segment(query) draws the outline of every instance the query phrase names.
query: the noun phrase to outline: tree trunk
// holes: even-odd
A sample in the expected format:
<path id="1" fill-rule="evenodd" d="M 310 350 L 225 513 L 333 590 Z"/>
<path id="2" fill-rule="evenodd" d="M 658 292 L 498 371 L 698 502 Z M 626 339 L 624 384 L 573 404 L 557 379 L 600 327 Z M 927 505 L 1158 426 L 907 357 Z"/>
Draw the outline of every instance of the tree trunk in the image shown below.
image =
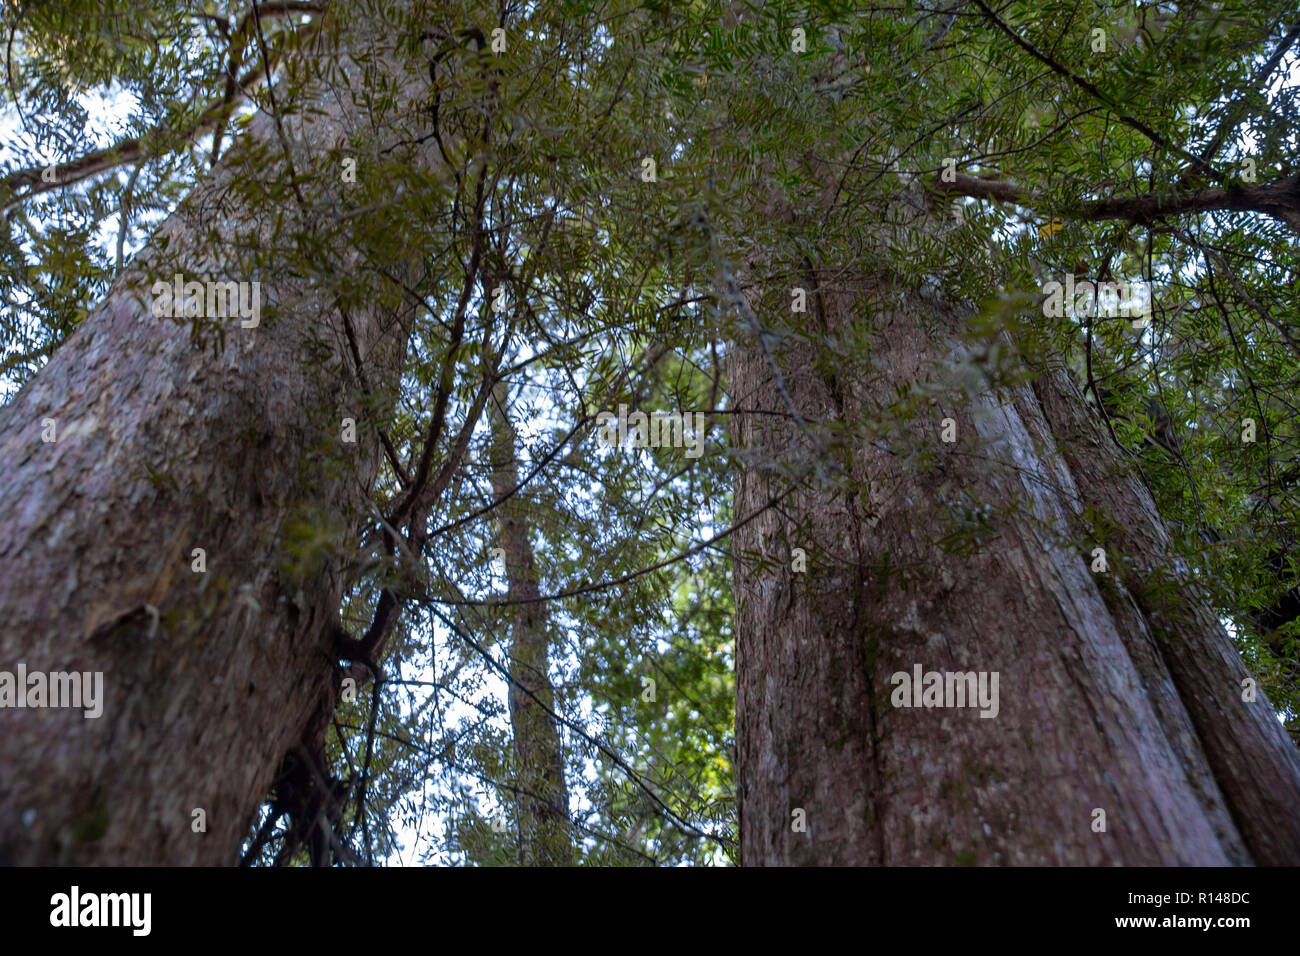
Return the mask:
<path id="1" fill-rule="evenodd" d="M 811 440 L 790 414 L 785 394 L 804 421 L 843 429 L 846 481 L 810 482 L 736 532 L 737 762 L 742 859 L 745 864 L 1300 864 L 1300 758 L 1264 699 L 1243 702 L 1244 667 L 1214 614 L 1170 560 L 1168 539 L 1145 488 L 1127 473 L 1067 381 L 1055 375 L 996 392 L 973 378 L 962 358 L 960 315 L 866 277 L 833 282 L 823 274 L 809 291 L 809 335 L 774 353 L 780 381 L 757 344 L 732 350 L 733 438 L 756 462 L 737 477 L 735 514 L 745 517 L 781 493 L 787 479 L 762 466 L 834 433 Z M 920 670 L 999 674 L 997 716 L 982 717 L 980 707 L 905 707 L 896 673 L 911 675 Z M 838 360 L 829 374 L 814 343 L 861 331 L 864 314 L 875 319 L 871 356 L 856 366 Z M 1109 540 L 1095 540 L 1082 520 L 1089 510 L 1110 516 Z M 768 288 L 766 318 L 790 302 L 789 288 Z M 1097 546 L 1105 549 L 1109 571 L 1093 571 Z M 945 418 L 956 422 L 956 442 L 942 441 Z M 807 572 L 799 568 L 795 547 L 807 551 Z"/>
<path id="2" fill-rule="evenodd" d="M 335 702 L 338 654 L 329 639 L 377 470 L 377 447 L 367 410 L 396 388 L 403 339 L 390 330 L 401 311 L 384 299 L 342 315 L 326 281 L 305 279 L 251 253 L 275 249 L 295 229 L 345 264 L 359 261 L 347 227 L 334 218 L 342 199 L 317 193 L 305 197 L 313 211 L 339 204 L 318 220 L 304 213 L 303 198 L 252 200 L 232 183 L 305 184 L 322 151 L 353 130 L 356 119 L 337 96 L 316 101 L 319 112 L 302 121 L 257 115 L 239 149 L 187 199 L 51 361 L 0 413 L 0 620 L 0 670 L 103 672 L 102 716 L 92 719 L 73 709 L 0 709 L 0 862 L 24 864 L 231 864 L 284 759 L 300 746 L 318 748 Z M 196 348 L 184 323 L 152 317 L 148 292 L 179 270 L 188 278 L 262 282 L 261 325 L 251 329 L 227 319 L 224 342 Z M 356 421 L 356 443 L 343 439 L 343 418 Z M 353 355 L 364 356 L 367 388 L 360 386 Z M 54 419 L 57 441 L 41 441 L 45 420 Z M 194 549 L 205 551 L 206 571 L 199 571 Z M 327 169 L 320 181 L 338 182 L 338 171 Z"/>
<path id="3" fill-rule="evenodd" d="M 509 704 L 518 796 L 521 865 L 573 865 L 573 849 L 569 833 L 569 813 L 562 745 L 554 717 L 554 693 L 549 674 L 549 640 L 544 602 L 540 601 L 539 576 L 529 535 L 526 510 L 518 492 L 517 436 L 508 415 L 505 385 L 498 385 L 492 408 L 493 450 L 492 488 L 495 499 L 506 498 L 497 508 L 509 598 L 512 603 Z"/>

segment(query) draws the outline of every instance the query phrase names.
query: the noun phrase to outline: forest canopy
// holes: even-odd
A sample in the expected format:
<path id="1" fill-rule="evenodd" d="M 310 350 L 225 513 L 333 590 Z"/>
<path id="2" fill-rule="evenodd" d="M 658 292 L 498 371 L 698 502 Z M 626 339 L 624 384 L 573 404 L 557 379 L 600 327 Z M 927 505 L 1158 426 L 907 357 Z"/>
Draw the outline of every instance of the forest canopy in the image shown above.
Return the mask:
<path id="1" fill-rule="evenodd" d="M 873 524 L 899 490 L 863 474 L 871 448 L 946 496 L 916 531 L 956 563 L 1000 547 L 1004 528 L 1055 536 L 1033 493 L 987 502 L 954 474 L 948 445 L 975 464 L 993 453 L 1000 405 L 1050 379 L 1070 385 L 1103 441 L 1154 502 L 1169 541 L 1159 564 L 1122 545 L 1124 517 L 1088 500 L 1062 539 L 1105 596 L 1122 586 L 1150 618 L 1167 592 L 1194 593 L 1221 623 L 1275 718 L 1300 740 L 1300 308 L 1296 298 L 1300 219 L 1300 29 L 1292 6 L 1275 2 L 1105 3 L 936 0 L 932 3 L 327 0 L 250 3 L 129 0 L 14 1 L 0 10 L 6 60 L 0 126 L 0 389 L 12 405 L 101 313 L 154 312 L 157 280 L 256 285 L 258 320 L 181 289 L 171 317 L 193 354 L 251 369 L 279 329 L 306 327 L 303 359 L 256 382 L 337 382 L 302 462 L 326 462 L 347 444 L 374 454 L 355 513 L 309 491 L 276 518 L 274 576 L 283 595 L 334 587 L 335 707 L 320 719 L 320 753 L 284 757 L 240 839 L 241 863 L 719 865 L 742 862 L 737 701 L 746 583 L 789 608 L 801 579 L 839 580 L 845 544 L 805 515 L 814 499 Z M 193 462 L 216 453 L 202 399 L 192 400 L 186 443 L 158 439 L 128 473 L 162 501 L 194 481 Z M 942 588 L 935 563 L 911 562 L 901 530 L 888 566 L 832 588 L 820 612 L 830 621 L 882 579 L 919 594 Z M 893 381 L 892 308 L 906 312 L 942 343 L 931 370 Z M 227 599 L 219 550 L 208 550 L 213 608 Z M 902 624 L 857 616 L 851 626 L 884 641 Z M 182 609 L 151 601 L 164 630 L 180 628 Z M 185 575 L 200 544 L 186 537 L 175 553 Z M 770 375 L 771 408 L 742 385 Z M 801 370 L 834 400 L 809 404 Z M 978 850 L 948 847 L 946 862 L 984 861 Z M 160 521 L 155 549 L 171 547 L 172 526 Z M 855 676 L 827 693 L 847 702 Z"/>

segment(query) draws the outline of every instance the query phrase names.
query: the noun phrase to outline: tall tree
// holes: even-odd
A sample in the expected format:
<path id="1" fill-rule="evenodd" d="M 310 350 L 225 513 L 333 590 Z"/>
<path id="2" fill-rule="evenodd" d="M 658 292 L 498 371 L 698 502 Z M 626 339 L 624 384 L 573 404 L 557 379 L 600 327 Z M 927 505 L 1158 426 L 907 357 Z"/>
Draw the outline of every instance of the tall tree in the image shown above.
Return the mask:
<path id="1" fill-rule="evenodd" d="M 784 393 L 805 420 L 845 423 L 841 460 L 854 485 L 800 491 L 735 534 L 737 553 L 776 554 L 783 569 L 754 571 L 737 560 L 737 727 L 742 859 L 745 863 L 935 864 L 942 863 L 1208 865 L 1293 862 L 1300 857 L 1300 758 L 1263 697 L 1242 700 L 1246 670 L 1215 615 L 1171 564 L 1167 535 L 1147 493 L 1120 464 L 1077 393 L 1046 374 L 1034 387 L 952 389 L 961 368 L 943 367 L 962 316 L 921 300 L 883 301 L 867 280 L 855 288 L 832 288 L 815 284 L 826 309 L 812 318 L 827 338 L 842 336 L 856 309 L 869 308 L 876 319 L 872 375 L 820 373 L 815 349 L 791 348 L 780 357 L 781 390 L 760 349 L 734 355 L 732 387 L 745 412 L 736 418 L 737 442 L 775 458 L 805 437 L 785 418 Z M 997 673 L 997 709 L 912 709 L 922 694 L 909 683 L 901 708 L 893 676 L 925 671 Z M 912 414 L 913 430 L 859 431 L 893 412 L 899 393 L 924 380 L 935 388 Z M 778 494 L 781 481 L 750 471 L 738 479 L 736 508 L 747 513 Z M 1108 514 L 1113 533 L 1099 539 L 1084 512 Z M 1098 544 L 1116 565 L 1104 575 L 1089 570 Z M 799 546 L 811 555 L 803 575 L 791 570 L 790 551 Z M 944 444 L 945 418 L 959 440 Z"/>
<path id="2" fill-rule="evenodd" d="M 516 455 L 517 435 L 509 416 L 508 387 L 497 385 L 492 406 L 493 456 L 492 489 L 496 502 L 508 600 L 513 603 L 510 634 L 509 705 L 516 775 L 520 860 L 525 865 L 568 865 L 574 860 L 569 828 L 568 790 L 565 781 L 563 747 L 554 715 L 555 697 L 550 675 L 550 638 L 545 604 L 540 600 L 539 575 L 529 534 L 528 511 L 522 494 Z"/>
<path id="3" fill-rule="evenodd" d="M 411 307 L 395 283 L 360 279 L 375 254 L 370 226 L 350 227 L 338 146 L 375 131 L 378 113 L 358 111 L 361 88 L 304 79 L 252 123 L 208 179 L 195 188 L 49 362 L 0 412 L 4 494 L 12 504 L 0 533 L 0 604 L 6 611 L 0 658 L 40 672 L 103 674 L 102 716 L 85 720 L 80 711 L 4 709 L 0 759 L 8 769 L 0 797 L 0 856 L 11 862 L 233 863 L 256 807 L 274 786 L 316 859 L 329 859 L 320 820 L 337 815 L 340 788 L 321 761 L 340 681 L 338 659 L 357 656 L 339 622 L 339 605 L 357 566 L 357 543 L 372 518 L 371 492 L 379 466 L 378 418 L 397 392 Z M 401 52 L 375 44 L 375 23 L 362 18 L 271 35 L 250 13 L 236 28 L 244 43 L 281 57 L 295 46 L 358 72 L 349 51 L 364 48 L 367 64 L 400 78 L 410 75 Z M 213 284 L 228 283 L 247 311 L 214 312 Z M 399 281 L 418 261 L 385 263 Z"/>
<path id="4" fill-rule="evenodd" d="M 954 227 L 948 207 L 909 187 L 885 199 L 865 253 L 855 253 L 836 236 L 838 216 L 863 216 L 862 204 L 836 210 L 836 199 L 858 191 L 858 154 L 840 145 L 857 137 L 828 120 L 803 156 L 760 184 L 763 213 L 788 231 L 751 253 L 746 270 L 723 274 L 724 298 L 751 332 L 732 353 L 733 438 L 755 463 L 737 477 L 736 512 L 762 514 L 733 535 L 737 613 L 737 766 L 743 863 L 1280 864 L 1300 861 L 1300 758 L 1254 683 L 1171 537 L 1133 463 L 1125 460 L 1060 368 L 1034 354 L 1029 322 L 990 324 L 985 310 L 960 303 L 951 290 L 918 289 L 882 249 L 942 243 Z M 831 30 L 820 77 L 794 70 L 789 81 L 819 93 L 823 115 L 836 115 L 873 28 L 852 35 Z M 977 2 L 987 19 L 962 32 L 973 48 L 1011 35 L 1013 53 L 1044 61 L 1038 48 Z M 1150 195 L 1063 208 L 1076 216 L 1143 221 Z M 989 198 L 989 180 L 945 175 L 958 160 L 947 159 L 931 174 L 936 192 Z M 952 696 L 953 677 L 966 673 L 1001 679 L 988 708 Z M 1186 152 L 1114 107 L 1175 168 Z M 907 47 L 918 76 L 946 23 Z M 1215 193 L 1208 189 L 1166 215 L 1213 208 Z M 923 698 L 920 676 L 928 671 L 950 691 Z M 1236 210 L 1286 217 L 1265 201 L 1241 201 Z M 1083 80 L 1084 99 L 1112 100 Z M 1032 204 L 1027 192 L 999 196 Z M 905 21 L 882 31 L 911 32 Z"/>

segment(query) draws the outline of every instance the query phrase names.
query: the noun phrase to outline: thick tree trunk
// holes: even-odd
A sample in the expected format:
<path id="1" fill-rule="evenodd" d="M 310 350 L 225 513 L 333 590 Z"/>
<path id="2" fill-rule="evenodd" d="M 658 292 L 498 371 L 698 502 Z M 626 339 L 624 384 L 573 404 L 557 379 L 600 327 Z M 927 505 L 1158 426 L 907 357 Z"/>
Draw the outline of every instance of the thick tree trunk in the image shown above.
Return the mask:
<path id="1" fill-rule="evenodd" d="M 544 603 L 540 601 L 539 577 L 529 533 L 525 508 L 517 492 L 519 477 L 516 454 L 517 437 L 506 407 L 506 388 L 498 385 L 492 410 L 493 452 L 492 488 L 495 499 L 506 498 L 497 510 L 508 588 L 512 609 L 509 703 L 519 809 L 520 864 L 554 866 L 573 864 L 573 849 L 569 831 L 569 811 L 562 745 L 554 717 L 554 692 L 549 673 L 549 637 Z"/>
<path id="2" fill-rule="evenodd" d="M 300 199 L 252 201 L 230 185 L 240 176 L 280 184 L 290 178 L 281 150 L 292 150 L 298 179 L 356 122 L 336 95 L 307 121 L 286 120 L 283 134 L 267 114 L 259 114 L 245 136 L 259 156 L 250 166 L 236 157 L 191 195 L 46 367 L 0 414 L 0 670 L 103 672 L 103 713 L 96 720 L 70 709 L 0 709 L 0 863 L 232 864 L 284 757 L 299 746 L 318 746 L 335 703 L 337 653 L 328 640 L 338 612 L 345 562 L 355 551 L 378 461 L 364 393 L 379 401 L 396 386 L 402 344 L 390 301 L 351 310 L 346 324 L 325 281 L 304 279 L 230 250 L 276 248 L 274 239 L 297 229 L 313 235 L 345 264 L 356 250 L 332 213 L 309 223 Z M 151 285 L 177 271 L 196 279 L 261 280 L 261 325 L 251 329 L 226 319 L 223 345 L 194 347 L 186 324 L 151 316 Z M 343 440 L 343 418 L 356 419 L 356 443 Z M 366 390 L 355 375 L 354 354 L 365 357 Z M 57 441 L 41 441 L 45 420 L 54 419 Z M 194 548 L 205 551 L 206 572 L 195 571 Z M 318 210 L 331 199 L 317 192 L 306 197 Z"/>
<path id="3" fill-rule="evenodd" d="M 757 458 L 737 480 L 735 513 L 747 515 L 784 491 L 786 478 L 759 465 L 811 444 L 790 415 L 782 388 L 805 421 L 832 423 L 848 436 L 839 456 L 860 493 L 844 494 L 845 483 L 810 483 L 735 533 L 738 783 L 744 864 L 1300 864 L 1300 758 L 1264 700 L 1242 702 L 1243 667 L 1221 625 L 1184 576 L 1169 566 L 1168 539 L 1145 489 L 1126 474 L 1063 379 L 1052 377 L 994 394 L 960 362 L 961 317 L 861 277 L 853 283 L 822 277 L 806 336 L 775 353 L 780 384 L 758 346 L 733 351 L 734 440 Z M 892 675 L 922 671 L 998 673 L 998 711 L 985 718 L 978 707 L 901 707 Z M 855 367 L 840 360 L 829 374 L 814 345 L 861 328 L 865 315 L 875 319 L 872 356 Z M 1082 522 L 1087 509 L 1111 516 L 1110 540 L 1095 541 Z M 788 288 L 768 290 L 766 317 L 790 302 Z M 877 430 L 910 401 L 907 425 Z M 1095 547 L 1105 548 L 1110 571 L 1091 571 Z M 793 548 L 807 551 L 807 572 L 794 571 Z M 941 440 L 945 417 L 956 422 L 956 442 Z"/>

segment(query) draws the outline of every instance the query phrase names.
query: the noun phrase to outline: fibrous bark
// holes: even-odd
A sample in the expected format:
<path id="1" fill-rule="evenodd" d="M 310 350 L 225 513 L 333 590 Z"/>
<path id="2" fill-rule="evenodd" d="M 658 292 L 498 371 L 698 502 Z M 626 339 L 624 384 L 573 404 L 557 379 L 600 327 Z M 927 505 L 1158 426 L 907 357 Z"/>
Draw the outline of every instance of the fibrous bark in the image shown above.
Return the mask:
<path id="1" fill-rule="evenodd" d="M 833 450 L 844 472 L 813 480 L 734 534 L 737 671 L 737 768 L 744 864 L 1223 864 L 1300 862 L 1300 759 L 1264 699 L 1242 701 L 1243 666 L 1221 625 L 1169 551 L 1169 539 L 1144 487 L 1130 476 L 1059 376 L 995 390 L 973 377 L 963 357 L 961 316 L 867 275 L 831 280 L 825 270 L 813 280 L 820 306 L 806 335 L 794 335 L 769 358 L 752 340 L 732 352 L 733 438 L 751 464 L 737 478 L 735 512 L 745 516 L 783 493 L 790 472 L 769 466 Z M 922 670 L 1000 673 L 998 716 L 983 718 L 976 707 L 895 708 L 891 675 Z M 871 356 L 828 372 L 819 343 L 843 340 L 871 324 Z M 770 317 L 790 291 L 769 286 L 754 311 Z M 1107 540 L 1094 539 L 1096 514 L 1109 515 Z M 1106 549 L 1109 571 L 1092 571 L 1096 546 Z M 956 442 L 942 441 L 944 418 L 956 422 Z M 806 549 L 807 572 L 798 572 L 792 549 Z"/>
<path id="2" fill-rule="evenodd" d="M 0 669 L 103 672 L 106 699 L 99 720 L 73 710 L 0 709 L 0 861 L 21 864 L 233 864 L 257 809 L 292 751 L 318 752 L 335 703 L 338 660 L 331 633 L 360 531 L 371 514 L 368 498 L 379 463 L 371 413 L 396 391 L 403 343 L 399 299 L 378 296 L 343 313 L 338 285 L 278 265 L 275 244 L 294 234 L 341 275 L 362 265 L 358 244 L 338 215 L 348 204 L 336 168 L 312 179 L 325 153 L 363 126 L 336 86 L 330 95 L 303 96 L 313 110 L 293 116 L 258 115 L 212 177 L 195 189 L 43 370 L 0 413 L 0 662 Z M 180 271 L 186 279 L 261 282 L 261 325 L 244 329 L 237 318 L 202 325 L 196 340 L 186 322 L 153 317 L 151 287 Z M 356 80 L 360 72 L 340 56 L 340 75 Z M 56 442 L 41 441 L 45 420 L 55 421 Z M 345 441 L 345 417 L 356 422 L 356 442 Z M 291 181 L 283 196 L 257 193 Z"/>

